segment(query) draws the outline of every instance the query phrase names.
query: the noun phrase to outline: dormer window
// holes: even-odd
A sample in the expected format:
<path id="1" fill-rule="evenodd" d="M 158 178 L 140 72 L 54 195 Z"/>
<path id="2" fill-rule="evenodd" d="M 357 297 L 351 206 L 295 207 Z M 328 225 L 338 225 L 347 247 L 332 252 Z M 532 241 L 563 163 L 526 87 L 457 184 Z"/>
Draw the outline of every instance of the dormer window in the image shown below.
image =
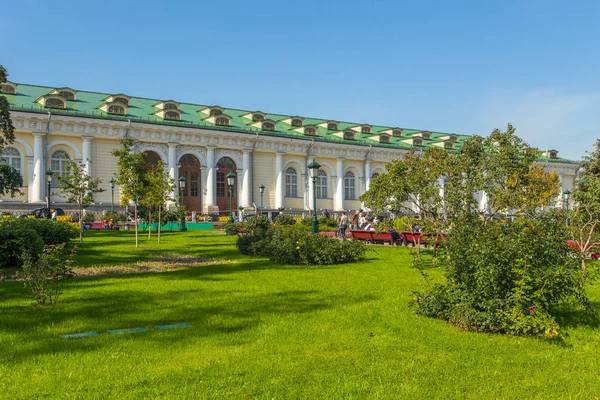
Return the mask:
<path id="1" fill-rule="evenodd" d="M 265 118 L 264 114 L 258 113 L 254 113 L 252 116 L 252 121 L 257 122 L 261 122 L 265 120 Z M 265 129 L 264 126 L 263 129 Z"/>
<path id="2" fill-rule="evenodd" d="M 59 98 L 49 98 L 45 100 L 45 106 L 51 108 L 65 108 L 65 101 Z"/>
<path id="3" fill-rule="evenodd" d="M 387 135 L 380 135 L 379 140 L 380 143 L 390 143 L 390 137 Z"/>
<path id="4" fill-rule="evenodd" d="M 312 127 L 305 127 L 304 132 L 305 135 L 315 136 L 317 133 L 317 132 L 316 128 Z"/>
<path id="5" fill-rule="evenodd" d="M 174 103 L 165 103 L 163 109 L 166 110 L 176 110 L 178 109 L 178 105 Z"/>
<path id="6" fill-rule="evenodd" d="M 371 132 L 371 127 L 367 125 L 365 125 L 361 127 L 361 133 L 368 134 L 372 133 Z"/>
<path id="7" fill-rule="evenodd" d="M 223 114 L 223 112 L 222 110 L 217 108 L 214 108 L 210 110 L 210 116 L 219 116 Z"/>
<path id="8" fill-rule="evenodd" d="M 264 122 L 262 125 L 262 129 L 264 130 L 271 131 L 275 131 L 275 124 L 271 122 Z"/>
<path id="9" fill-rule="evenodd" d="M 453 149 L 454 142 L 450 141 L 452 140 L 448 140 L 444 142 L 444 148 L 447 149 Z"/>
<path id="10" fill-rule="evenodd" d="M 418 138 L 413 138 L 413 145 L 416 146 L 423 146 L 423 141 L 422 139 L 417 137 Z"/>
<path id="11" fill-rule="evenodd" d="M 338 130 L 338 123 L 334 122 L 328 122 L 327 125 L 327 129 L 330 130 Z"/>
<path id="12" fill-rule="evenodd" d="M 180 113 L 171 109 L 165 108 L 172 111 L 166 111 L 164 115 L 164 119 L 176 120 L 180 120 L 181 118 L 181 117 Z"/>
<path id="13" fill-rule="evenodd" d="M 114 102 L 122 104 L 127 107 L 128 105 L 129 107 L 129 99 L 128 99 L 124 97 L 115 97 L 113 100 Z"/>
<path id="14" fill-rule="evenodd" d="M 344 131 L 343 138 L 346 140 L 354 140 L 355 136 L 355 132 L 351 130 L 346 130 L 348 131 Z"/>
<path id="15" fill-rule="evenodd" d="M 64 91 L 58 91 L 58 95 L 66 100 L 75 100 L 75 95 L 71 92 L 62 90 Z"/>
<path id="16" fill-rule="evenodd" d="M 125 109 L 123 106 L 119 105 L 112 105 L 108 107 L 108 113 L 111 114 L 125 115 Z"/>
<path id="17" fill-rule="evenodd" d="M 217 125 L 225 126 L 229 126 L 230 124 L 229 119 L 223 116 L 220 116 L 216 118 L 215 123 Z"/>
<path id="18" fill-rule="evenodd" d="M 401 137 L 402 135 L 402 130 L 400 129 L 395 129 L 392 131 L 392 135 L 395 137 Z"/>
<path id="19" fill-rule="evenodd" d="M 426 140 L 429 140 L 431 137 L 431 133 L 427 131 L 425 131 L 421 133 L 421 137 Z"/>
<path id="20" fill-rule="evenodd" d="M 9 82 L 5 82 L 1 84 L 0 90 L 2 93 L 9 94 L 16 94 L 16 85 L 13 84 Z"/>
<path id="21" fill-rule="evenodd" d="M 550 150 L 548 153 L 549 157 L 552 158 L 558 158 L 558 151 L 556 150 Z"/>
<path id="22" fill-rule="evenodd" d="M 298 118 L 293 118 L 291 121 L 291 125 L 296 127 L 300 127 L 304 124 L 303 123 L 302 119 Z"/>
<path id="23" fill-rule="evenodd" d="M 452 141 L 450 142 L 454 143 L 458 142 L 458 136 L 453 134 L 449 136 L 449 141 Z"/>

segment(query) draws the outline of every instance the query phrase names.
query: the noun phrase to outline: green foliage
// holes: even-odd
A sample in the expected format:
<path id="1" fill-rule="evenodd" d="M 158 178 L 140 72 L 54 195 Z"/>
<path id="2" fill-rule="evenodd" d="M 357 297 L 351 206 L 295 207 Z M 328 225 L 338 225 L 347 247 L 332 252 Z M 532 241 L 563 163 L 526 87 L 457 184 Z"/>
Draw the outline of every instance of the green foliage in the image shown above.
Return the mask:
<path id="1" fill-rule="evenodd" d="M 37 303 L 41 305 L 56 304 L 62 292 L 63 281 L 73 276 L 73 272 L 71 266 L 74 261 L 76 248 L 75 246 L 69 255 L 64 252 L 64 244 L 58 245 L 46 246 L 41 254 L 36 259 L 27 253 L 23 253 L 23 265 L 20 275 L 32 292 Z"/>
<path id="2" fill-rule="evenodd" d="M 278 225 L 282 226 L 286 226 L 295 225 L 296 221 L 292 215 L 286 214 L 280 213 L 280 214 L 276 216 L 273 222 Z"/>
<path id="3" fill-rule="evenodd" d="M 77 236 L 77 229 L 72 225 L 66 222 L 40 218 L 36 219 L 23 218 L 15 219 L 17 218 L 13 218 L 0 221 L 0 231 L 13 231 L 21 229 L 30 229 L 36 232 L 41 238 L 44 245 L 55 245 L 67 243 L 73 238 Z"/>
<path id="4" fill-rule="evenodd" d="M 96 214 L 93 212 L 89 212 L 87 210 L 83 216 L 83 222 L 90 223 L 96 222 L 98 220 Z"/>
<path id="5" fill-rule="evenodd" d="M 521 216 L 509 224 L 474 218 L 457 222 L 445 246 L 446 257 L 440 257 L 446 262 L 447 284 L 435 285 L 428 291 L 417 295 L 414 302 L 418 313 L 447 320 L 460 327 L 471 330 L 552 337 L 557 337 L 559 327 L 554 318 L 557 305 L 565 304 L 587 307 L 588 301 L 585 291 L 585 272 L 581 269 L 566 243 L 565 219 L 559 213 L 550 213 L 531 218 Z"/>
<path id="6" fill-rule="evenodd" d="M 0 269 L 5 268 L 16 268 L 21 267 L 23 263 L 21 255 L 26 254 L 33 259 L 36 259 L 43 250 L 44 246 L 44 242 L 37 232 L 29 227 L 25 226 L 14 226 L 10 229 L 0 228 L 0 254 L 3 254 L 0 258 Z"/>
<path id="7" fill-rule="evenodd" d="M 23 178 L 17 170 L 11 166 L 3 164 L 0 164 L 0 196 L 9 193 L 13 198 L 17 194 L 23 193 L 20 190 L 23 184 Z M 15 138 L 14 131 L 14 126 L 11 120 L 8 101 L 5 96 L 0 94 L 0 156 L 5 145 L 13 142 Z M 6 82 L 7 77 L 8 75 L 4 67 L 0 64 L 0 83 Z"/>

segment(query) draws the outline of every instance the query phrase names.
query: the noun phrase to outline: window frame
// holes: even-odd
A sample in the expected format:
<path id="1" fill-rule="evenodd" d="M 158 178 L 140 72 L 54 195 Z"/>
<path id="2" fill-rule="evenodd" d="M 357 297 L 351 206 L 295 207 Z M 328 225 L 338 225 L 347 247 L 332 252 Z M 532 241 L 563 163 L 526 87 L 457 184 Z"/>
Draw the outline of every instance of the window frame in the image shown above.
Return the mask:
<path id="1" fill-rule="evenodd" d="M 285 197 L 290 198 L 298 198 L 298 173 L 295 167 L 290 166 L 285 169 Z"/>
<path id="2" fill-rule="evenodd" d="M 327 172 L 320 168 L 316 181 L 316 195 L 317 199 L 329 199 L 328 182 L 328 177 Z"/>
<path id="3" fill-rule="evenodd" d="M 344 175 L 344 200 L 357 200 L 356 191 L 356 175 L 351 171 L 346 171 Z"/>

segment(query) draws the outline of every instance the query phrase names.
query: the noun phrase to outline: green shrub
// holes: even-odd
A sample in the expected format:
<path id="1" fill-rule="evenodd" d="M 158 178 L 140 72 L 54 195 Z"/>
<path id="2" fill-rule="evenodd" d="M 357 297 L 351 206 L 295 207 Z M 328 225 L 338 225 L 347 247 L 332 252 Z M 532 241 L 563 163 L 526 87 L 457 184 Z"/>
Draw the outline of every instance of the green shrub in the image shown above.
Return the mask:
<path id="1" fill-rule="evenodd" d="M 245 223 L 245 228 L 250 234 L 256 231 L 265 230 L 269 229 L 271 227 L 271 223 L 266 215 L 257 216 L 249 217 Z"/>
<path id="2" fill-rule="evenodd" d="M 225 224 L 224 228 L 226 235 L 235 235 L 237 234 L 239 229 L 245 229 L 245 223 L 241 222 L 236 223 L 230 222 L 229 222 Z"/>
<path id="3" fill-rule="evenodd" d="M 273 222 L 276 224 L 281 226 L 296 225 L 296 221 L 294 217 L 288 214 L 284 214 L 280 213 L 280 214 L 276 216 Z"/>
<path id="4" fill-rule="evenodd" d="M 10 229 L 0 229 L 0 268 L 16 268 L 21 267 L 23 263 L 22 258 L 24 253 L 34 260 L 40 255 L 44 247 L 44 243 L 41 237 L 35 230 L 24 225 L 22 226 L 14 226 Z"/>
<path id="5" fill-rule="evenodd" d="M 471 330 L 554 337 L 558 335 L 559 328 L 552 314 L 561 303 L 587 307 L 588 301 L 585 291 L 585 272 L 566 244 L 565 220 L 556 214 L 546 214 L 535 218 L 519 217 L 512 223 L 504 223 L 471 218 L 467 221 L 456 221 L 456 226 L 449 235 L 445 248 L 446 256 L 440 258 L 446 263 L 447 283 L 442 285 L 433 285 L 431 290 L 416 295 L 415 300 L 417 312 L 430 316 L 444 319 L 460 327 Z"/>
<path id="6" fill-rule="evenodd" d="M 37 303 L 41 305 L 51 304 L 55 304 L 62 292 L 62 285 L 65 280 L 73 276 L 71 265 L 74 261 L 76 246 L 70 255 L 64 253 L 64 244 L 58 245 L 46 246 L 38 257 L 32 257 L 26 253 L 23 256 L 23 266 L 20 275 L 32 292 Z"/>
<path id="7" fill-rule="evenodd" d="M 66 243 L 72 238 L 78 237 L 78 228 L 66 222 L 65 222 L 42 218 L 38 219 L 20 218 L 22 219 L 8 219 L 0 222 L 0 231 L 8 230 L 31 229 L 37 232 L 42 239 L 44 244 L 49 245 L 56 245 Z"/>
<path id="8" fill-rule="evenodd" d="M 92 223 L 96 221 L 97 220 L 96 217 L 95 213 L 91 212 L 86 212 L 83 217 L 83 222 L 87 222 Z"/>

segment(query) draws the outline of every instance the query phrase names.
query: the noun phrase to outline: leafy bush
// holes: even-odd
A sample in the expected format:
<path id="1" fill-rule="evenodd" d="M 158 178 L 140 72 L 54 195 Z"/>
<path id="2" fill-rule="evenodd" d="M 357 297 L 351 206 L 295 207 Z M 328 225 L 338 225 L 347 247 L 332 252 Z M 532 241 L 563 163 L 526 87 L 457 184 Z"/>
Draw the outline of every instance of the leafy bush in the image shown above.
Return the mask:
<path id="1" fill-rule="evenodd" d="M 296 221 L 294 217 L 290 215 L 281 213 L 275 217 L 274 222 L 276 224 L 281 226 L 296 225 Z"/>
<path id="2" fill-rule="evenodd" d="M 235 235 L 237 234 L 239 229 L 245 229 L 245 223 L 241 222 L 236 223 L 234 222 L 229 222 L 225 224 L 224 228 L 226 235 Z"/>
<path id="3" fill-rule="evenodd" d="M 92 223 L 96 221 L 96 217 L 95 213 L 91 212 L 86 212 L 83 217 L 83 222 L 87 222 Z"/>
<path id="4" fill-rule="evenodd" d="M 471 330 L 551 337 L 558 336 L 559 327 L 552 314 L 558 305 L 567 303 L 585 307 L 589 304 L 585 291 L 585 273 L 566 244 L 565 220 L 557 214 L 546 214 L 535 218 L 519 217 L 511 224 L 471 218 L 467 221 L 457 221 L 456 226 L 449 235 L 445 250 L 447 257 L 440 257 L 446 263 L 447 281 L 446 285 L 435 285 L 427 292 L 417 294 L 414 300 L 417 312 L 430 316 L 445 319 L 458 326 Z"/>
<path id="5" fill-rule="evenodd" d="M 23 266 L 20 276 L 24 279 L 25 283 L 31 290 L 37 303 L 41 305 L 50 304 L 55 304 L 62 292 L 62 285 L 65 280 L 73 276 L 71 265 L 74 261 L 76 246 L 70 255 L 64 253 L 64 244 L 58 245 L 46 246 L 41 254 L 35 258 L 26 253 L 23 256 Z"/>
<path id="6" fill-rule="evenodd" d="M 247 232 L 251 233 L 255 233 L 257 231 L 263 231 L 268 229 L 271 227 L 271 223 L 266 215 L 261 215 L 259 216 L 249 217 L 246 222 L 244 226 Z"/>
<path id="7" fill-rule="evenodd" d="M 319 216 L 317 220 L 318 224 L 319 231 L 329 232 L 338 231 L 338 224 L 335 218 L 323 216 Z M 302 219 L 301 224 L 310 228 L 312 227 L 312 217 L 308 216 Z"/>
<path id="8" fill-rule="evenodd" d="M 23 263 L 22 256 L 24 254 L 28 255 L 31 259 L 36 259 L 42 252 L 44 248 L 44 243 L 41 237 L 35 230 L 24 225 L 22 226 L 15 226 L 10 229 L 0 229 L 0 259 L 0 268 L 21 267 Z"/>
<path id="9" fill-rule="evenodd" d="M 66 243 L 72 238 L 77 237 L 78 233 L 78 229 L 74 226 L 66 222 L 56 221 L 49 219 L 33 219 L 25 218 L 23 219 L 8 219 L 0 222 L 0 231 L 9 230 L 9 231 L 21 229 L 31 229 L 37 232 L 42 239 L 44 244 L 49 245 L 56 245 Z"/>

